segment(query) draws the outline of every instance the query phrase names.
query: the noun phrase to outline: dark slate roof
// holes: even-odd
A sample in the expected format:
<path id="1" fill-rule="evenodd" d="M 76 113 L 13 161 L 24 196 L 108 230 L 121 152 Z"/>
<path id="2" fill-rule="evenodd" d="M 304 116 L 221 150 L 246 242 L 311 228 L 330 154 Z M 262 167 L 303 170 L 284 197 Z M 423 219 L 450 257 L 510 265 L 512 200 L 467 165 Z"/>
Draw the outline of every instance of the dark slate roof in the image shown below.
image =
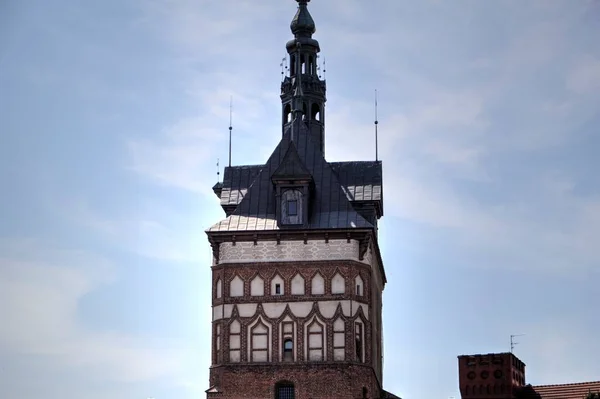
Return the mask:
<path id="1" fill-rule="evenodd" d="M 311 211 L 308 229 L 371 228 L 375 227 L 353 209 L 346 190 L 332 167 L 325 160 L 318 146 L 310 140 L 307 126 L 301 121 L 297 119 L 294 123 L 294 141 L 291 140 L 292 132 L 288 129 L 265 165 L 244 167 L 239 170 L 229 170 L 229 175 L 224 177 L 224 186 L 229 182 L 233 186 L 223 189 L 222 203 L 233 204 L 240 201 L 232 215 L 208 229 L 209 232 L 270 230 L 277 230 L 275 195 L 272 179 L 273 174 L 279 169 L 290 147 L 296 147 L 290 150 L 297 151 L 298 160 L 304 169 L 310 173 L 314 182 L 315 192 L 311 199 Z M 292 163 L 294 168 L 299 167 L 294 159 Z M 348 182 L 353 180 L 345 174 Z"/>
<path id="2" fill-rule="evenodd" d="M 382 201 L 382 163 L 379 161 L 361 161 L 359 162 L 334 162 L 329 164 L 337 175 L 340 182 L 347 190 L 349 199 L 353 201 Z"/>
<path id="3" fill-rule="evenodd" d="M 339 182 L 343 187 L 348 199 L 352 201 L 383 201 L 382 182 L 382 165 L 381 161 L 358 161 L 354 162 L 333 162 L 328 164 L 337 176 Z M 250 166 L 225 167 L 223 187 L 221 195 L 221 205 L 236 205 L 240 203 L 252 183 L 264 165 L 254 165 Z"/>
<path id="4" fill-rule="evenodd" d="M 247 166 L 226 167 L 224 172 L 223 187 L 220 198 L 222 206 L 231 205 L 238 205 L 246 194 L 248 189 L 256 177 L 260 172 L 264 165 L 245 165 Z"/>

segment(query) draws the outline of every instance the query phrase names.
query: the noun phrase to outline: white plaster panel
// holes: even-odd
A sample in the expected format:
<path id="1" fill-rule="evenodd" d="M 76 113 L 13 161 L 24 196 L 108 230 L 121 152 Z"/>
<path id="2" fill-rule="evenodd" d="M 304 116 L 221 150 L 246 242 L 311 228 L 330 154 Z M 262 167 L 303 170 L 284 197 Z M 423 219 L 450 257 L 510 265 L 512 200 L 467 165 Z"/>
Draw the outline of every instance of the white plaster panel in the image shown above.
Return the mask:
<path id="1" fill-rule="evenodd" d="M 240 347 L 240 337 L 239 335 L 235 335 L 230 337 L 230 349 L 239 349 Z"/>
<path id="2" fill-rule="evenodd" d="M 340 302 L 338 301 L 321 301 L 319 302 L 318 303 L 319 309 L 322 315 L 327 318 L 332 318 L 335 313 Z"/>
<path id="3" fill-rule="evenodd" d="M 345 293 L 345 279 L 338 273 L 336 273 L 332 280 L 331 285 L 332 294 L 341 294 Z"/>
<path id="4" fill-rule="evenodd" d="M 216 285 L 216 296 L 217 298 L 221 298 L 222 294 L 222 283 L 221 279 L 218 279 Z"/>
<path id="5" fill-rule="evenodd" d="M 251 296 L 263 296 L 264 294 L 264 281 L 260 276 L 256 276 L 251 282 Z"/>
<path id="6" fill-rule="evenodd" d="M 337 361 L 344 361 L 345 359 L 345 349 L 339 348 L 341 349 L 334 349 L 334 360 Z"/>
<path id="7" fill-rule="evenodd" d="M 270 318 L 279 318 L 285 309 L 286 305 L 286 303 L 267 303 L 263 304 L 263 310 L 264 310 L 266 315 Z"/>
<path id="8" fill-rule="evenodd" d="M 221 243 L 219 263 L 254 262 L 283 261 L 337 260 L 353 260 L 358 261 L 359 247 L 359 242 L 356 240 L 351 240 L 349 244 L 344 238 L 340 240 L 331 240 L 327 243 L 321 240 L 308 241 L 306 245 L 303 241 L 281 241 L 279 245 L 274 241 L 262 242 L 258 241 L 256 245 L 252 242 L 237 242 L 235 246 L 231 243 Z M 362 263 L 366 263 L 366 256 Z"/>
<path id="9" fill-rule="evenodd" d="M 235 277 L 230 283 L 230 296 L 233 297 L 239 297 L 243 296 L 244 292 L 244 286 L 243 281 L 239 276 L 235 276 Z"/>
<path id="10" fill-rule="evenodd" d="M 323 316 L 329 318 L 333 317 L 339 304 L 341 304 L 342 312 L 346 317 L 355 316 L 361 307 L 365 316 L 369 320 L 369 308 L 367 304 L 359 303 L 355 301 L 343 300 L 345 301 L 318 301 L 319 310 Z M 306 317 L 312 309 L 314 302 L 309 301 L 305 302 L 297 302 L 283 303 L 267 302 L 262 304 L 265 314 L 270 318 L 279 318 L 285 310 L 285 306 L 289 304 L 291 312 L 297 317 Z M 224 318 L 229 319 L 232 314 L 233 305 L 229 304 L 227 305 L 218 305 L 213 308 L 213 320 L 218 320 Z M 251 317 L 256 314 L 257 304 L 248 303 L 250 304 L 237 304 L 238 313 L 240 317 Z"/>
<path id="11" fill-rule="evenodd" d="M 334 338 L 333 342 L 334 346 L 344 346 L 345 344 L 344 335 L 341 333 L 336 333 L 335 335 L 334 333 Z"/>
<path id="12" fill-rule="evenodd" d="M 240 333 L 241 331 L 241 324 L 239 323 L 240 322 L 236 320 L 232 322 L 230 326 L 230 333 Z"/>
<path id="13" fill-rule="evenodd" d="M 240 304 L 236 307 L 238 308 L 239 316 L 242 317 L 251 317 L 256 313 L 257 305 L 258 304 Z"/>
<path id="14" fill-rule="evenodd" d="M 233 364 L 234 363 L 240 362 L 240 350 L 231 350 L 230 353 L 230 360 Z"/>
<path id="15" fill-rule="evenodd" d="M 361 303 L 360 306 L 361 308 L 362 306 L 363 313 L 368 320 L 370 317 L 368 305 L 366 304 Z"/>
<path id="16" fill-rule="evenodd" d="M 253 359 L 251 359 L 255 362 L 267 362 L 268 360 L 267 356 L 268 356 L 267 352 L 263 351 L 259 351 L 261 352 L 254 352 L 252 356 L 253 356 Z"/>
<path id="17" fill-rule="evenodd" d="M 320 295 L 324 294 L 325 288 L 325 284 L 324 277 L 319 274 L 317 274 L 312 278 L 311 283 L 311 294 L 316 295 Z"/>
<path id="18" fill-rule="evenodd" d="M 312 302 L 296 302 L 294 303 L 290 303 L 290 309 L 296 317 L 306 317 L 310 312 L 312 308 L 313 304 Z"/>
<path id="19" fill-rule="evenodd" d="M 294 295 L 304 295 L 305 293 L 305 281 L 301 274 L 296 274 L 292 280 L 291 283 L 291 294 Z"/>
<path id="20" fill-rule="evenodd" d="M 221 306 L 215 306 L 213 309 L 213 320 L 219 320 L 223 318 L 223 307 Z"/>

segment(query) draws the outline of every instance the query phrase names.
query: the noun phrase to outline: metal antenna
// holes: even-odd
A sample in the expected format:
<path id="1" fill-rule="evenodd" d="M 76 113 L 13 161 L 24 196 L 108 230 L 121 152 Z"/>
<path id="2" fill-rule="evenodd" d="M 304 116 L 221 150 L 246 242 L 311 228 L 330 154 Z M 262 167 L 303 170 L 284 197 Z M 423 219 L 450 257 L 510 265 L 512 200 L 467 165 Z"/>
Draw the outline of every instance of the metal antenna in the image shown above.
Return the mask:
<path id="1" fill-rule="evenodd" d="M 232 95 L 230 98 L 230 115 L 229 134 L 229 167 L 231 167 L 232 151 Z"/>
<path id="2" fill-rule="evenodd" d="M 374 123 L 375 127 L 375 139 L 376 161 L 378 161 L 378 96 L 377 89 L 375 89 L 375 119 Z"/>
<path id="3" fill-rule="evenodd" d="M 220 180 L 220 161 L 218 157 L 216 165 L 217 169 L 217 181 L 219 184 Z"/>
<path id="4" fill-rule="evenodd" d="M 323 77 L 325 81 L 326 79 L 326 60 L 324 56 L 323 61 Z"/>
<path id="5" fill-rule="evenodd" d="M 513 353 L 514 347 L 514 346 L 518 344 L 518 342 L 515 342 L 514 339 L 515 337 L 527 335 L 525 334 L 513 334 L 515 335 L 510 335 L 510 348 L 511 346 L 510 352 Z"/>

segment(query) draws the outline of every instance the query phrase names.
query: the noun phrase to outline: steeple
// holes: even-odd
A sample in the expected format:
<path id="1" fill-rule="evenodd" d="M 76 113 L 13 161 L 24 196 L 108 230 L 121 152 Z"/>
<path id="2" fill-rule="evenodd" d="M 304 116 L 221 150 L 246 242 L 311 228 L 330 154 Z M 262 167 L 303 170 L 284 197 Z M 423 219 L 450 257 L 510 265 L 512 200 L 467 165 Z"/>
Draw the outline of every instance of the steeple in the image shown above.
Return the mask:
<path id="1" fill-rule="evenodd" d="M 320 50 L 319 42 L 312 38 L 316 30 L 315 23 L 307 8 L 307 3 L 311 0 L 295 0 L 299 3 L 298 9 L 290 25 L 294 38 L 287 43 L 286 47 L 290 60 L 290 74 L 284 78 L 281 87 L 282 111 L 282 131 L 283 135 L 288 129 L 292 129 L 292 141 L 298 130 L 299 123 L 305 123 L 311 140 L 317 144 L 324 155 L 324 108 L 326 100 L 326 86 L 325 81 L 320 79 L 318 72 L 318 54 Z"/>

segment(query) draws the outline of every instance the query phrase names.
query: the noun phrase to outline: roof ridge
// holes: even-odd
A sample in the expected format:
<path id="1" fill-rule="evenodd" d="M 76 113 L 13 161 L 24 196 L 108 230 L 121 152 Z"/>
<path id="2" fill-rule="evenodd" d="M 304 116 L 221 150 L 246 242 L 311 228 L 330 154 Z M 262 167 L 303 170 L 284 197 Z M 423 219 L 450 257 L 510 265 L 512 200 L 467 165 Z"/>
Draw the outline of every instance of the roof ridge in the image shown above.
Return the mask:
<path id="1" fill-rule="evenodd" d="M 535 388 L 549 387 L 566 386 L 582 385 L 591 384 L 600 384 L 600 380 L 598 381 L 592 381 L 584 382 L 570 383 L 556 384 L 536 385 L 531 385 Z"/>

